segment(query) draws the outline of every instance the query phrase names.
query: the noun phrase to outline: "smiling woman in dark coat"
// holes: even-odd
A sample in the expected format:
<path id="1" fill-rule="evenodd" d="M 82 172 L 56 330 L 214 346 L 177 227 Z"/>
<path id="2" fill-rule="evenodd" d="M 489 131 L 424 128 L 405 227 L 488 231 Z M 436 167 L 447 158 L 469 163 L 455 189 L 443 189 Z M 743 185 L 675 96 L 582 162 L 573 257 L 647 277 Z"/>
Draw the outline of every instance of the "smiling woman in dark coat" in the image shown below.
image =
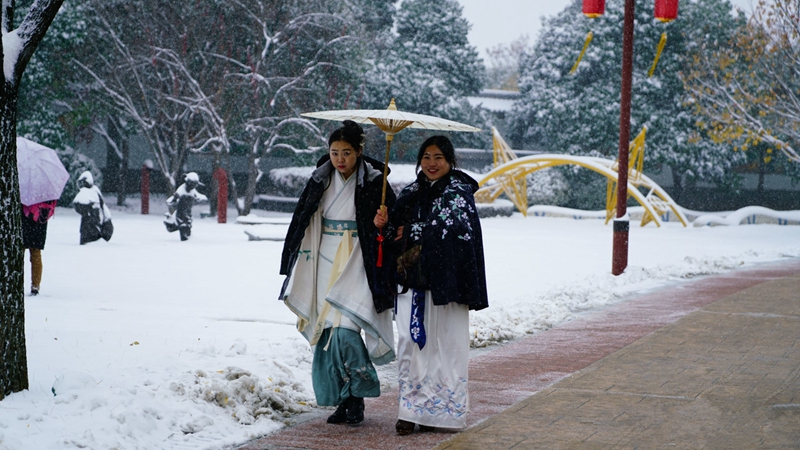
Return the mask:
<path id="1" fill-rule="evenodd" d="M 420 146 L 417 160 L 418 178 L 402 190 L 395 205 L 388 215 L 379 210 L 374 219 L 375 225 L 395 230 L 402 254 L 397 263 L 398 281 L 402 288 L 396 308 L 399 398 L 399 419 L 396 424 L 396 432 L 401 435 L 411 434 L 417 424 L 422 431 L 436 428 L 459 429 L 465 427 L 468 409 L 469 311 L 488 307 L 481 227 L 473 196 L 479 185 L 474 179 L 456 168 L 455 150 L 450 140 L 443 136 L 433 136 Z"/>

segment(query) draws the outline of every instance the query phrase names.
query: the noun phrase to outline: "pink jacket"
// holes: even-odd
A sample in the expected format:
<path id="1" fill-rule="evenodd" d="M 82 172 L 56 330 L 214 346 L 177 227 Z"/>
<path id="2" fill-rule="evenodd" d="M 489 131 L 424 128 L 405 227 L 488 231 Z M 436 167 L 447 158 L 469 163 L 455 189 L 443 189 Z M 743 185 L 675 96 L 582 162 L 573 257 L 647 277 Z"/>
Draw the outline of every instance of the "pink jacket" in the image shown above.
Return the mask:
<path id="1" fill-rule="evenodd" d="M 23 214 L 38 223 L 46 223 L 54 214 L 57 201 L 53 200 L 30 205 L 23 205 Z"/>

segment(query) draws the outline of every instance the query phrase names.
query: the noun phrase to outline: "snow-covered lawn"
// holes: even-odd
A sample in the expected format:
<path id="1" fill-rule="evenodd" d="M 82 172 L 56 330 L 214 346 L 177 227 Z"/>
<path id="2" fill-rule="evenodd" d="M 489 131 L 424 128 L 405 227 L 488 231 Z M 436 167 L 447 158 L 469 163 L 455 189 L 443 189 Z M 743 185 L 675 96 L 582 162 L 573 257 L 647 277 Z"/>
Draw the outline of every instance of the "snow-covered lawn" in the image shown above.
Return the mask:
<path id="1" fill-rule="evenodd" d="M 111 241 L 78 245 L 79 216 L 71 209 L 59 208 L 49 226 L 40 296 L 25 298 L 30 389 L 0 401 L 0 449 L 181 449 L 218 448 L 239 444 L 282 427 L 286 418 L 313 406 L 310 372 L 311 351 L 294 328 L 294 316 L 276 299 L 283 279 L 278 273 L 282 241 L 249 241 L 244 231 L 258 228 L 282 235 L 288 214 L 259 214 L 280 219 L 277 224 L 245 225 L 233 223 L 234 211 L 229 211 L 229 224 L 198 218 L 206 206 L 196 207 L 192 238 L 185 243 L 163 229 L 163 208 L 156 197 L 151 204 L 151 216 L 138 215 L 138 206 L 112 212 L 116 231 Z M 583 310 L 623 300 L 634 293 L 761 262 L 800 257 L 800 226 L 752 225 L 684 228 L 675 222 L 641 228 L 632 222 L 628 270 L 619 277 L 610 276 L 612 231 L 599 220 L 514 216 L 482 219 L 491 308 L 471 315 L 473 345 L 478 346 L 543 330 L 571 318 Z M 387 390 L 395 384 L 390 367 L 381 369 L 382 383 Z M 26 256 L 26 292 L 30 274 Z"/>

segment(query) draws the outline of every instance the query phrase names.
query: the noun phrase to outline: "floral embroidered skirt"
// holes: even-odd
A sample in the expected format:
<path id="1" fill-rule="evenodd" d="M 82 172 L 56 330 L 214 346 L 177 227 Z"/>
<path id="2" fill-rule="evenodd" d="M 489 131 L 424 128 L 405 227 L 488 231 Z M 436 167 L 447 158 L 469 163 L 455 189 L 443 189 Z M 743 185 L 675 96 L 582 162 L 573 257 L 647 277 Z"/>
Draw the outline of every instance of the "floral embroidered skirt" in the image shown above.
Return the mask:
<path id="1" fill-rule="evenodd" d="M 312 367 L 312 382 L 318 406 L 337 406 L 350 397 L 378 397 L 380 393 L 380 385 L 377 373 L 370 359 L 364 343 L 359 333 L 350 329 L 338 327 L 325 329 L 322 334 L 319 343 L 315 346 Z M 327 351 L 323 348 L 328 345 Z"/>
<path id="2" fill-rule="evenodd" d="M 426 341 L 422 350 L 412 339 L 410 330 L 412 295 L 411 291 L 397 298 L 396 322 L 398 338 L 399 419 L 427 426 L 442 428 L 464 428 L 469 407 L 468 396 L 469 322 L 469 306 L 452 303 L 445 306 L 433 306 L 430 290 L 425 292 L 424 325 Z"/>

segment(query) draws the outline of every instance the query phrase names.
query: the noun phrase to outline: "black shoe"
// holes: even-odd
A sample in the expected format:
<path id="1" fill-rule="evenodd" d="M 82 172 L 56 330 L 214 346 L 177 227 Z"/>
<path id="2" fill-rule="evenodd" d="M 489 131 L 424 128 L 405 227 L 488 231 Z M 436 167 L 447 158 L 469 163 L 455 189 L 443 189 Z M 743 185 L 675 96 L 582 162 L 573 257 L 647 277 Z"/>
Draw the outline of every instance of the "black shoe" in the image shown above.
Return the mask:
<path id="1" fill-rule="evenodd" d="M 396 422 L 396 431 L 398 435 L 408 435 L 413 432 L 415 427 L 415 423 L 407 421 L 401 419 Z"/>
<path id="2" fill-rule="evenodd" d="M 33 296 L 34 296 L 38 295 L 39 291 L 39 288 L 35 286 L 32 286 L 31 289 L 30 295 Z"/>
<path id="3" fill-rule="evenodd" d="M 335 412 L 327 418 L 327 423 L 335 424 L 344 423 L 346 420 L 346 414 L 348 401 L 347 400 L 340 404 L 337 408 Z"/>
<path id="4" fill-rule="evenodd" d="M 435 431 L 435 427 L 434 427 L 423 425 L 420 424 L 419 427 L 420 431 L 423 432 L 431 432 Z"/>
<path id="5" fill-rule="evenodd" d="M 365 407 L 363 398 L 357 397 L 352 397 L 348 399 L 349 404 L 346 411 L 346 423 L 351 424 L 356 424 L 362 422 L 364 419 L 364 409 Z"/>

